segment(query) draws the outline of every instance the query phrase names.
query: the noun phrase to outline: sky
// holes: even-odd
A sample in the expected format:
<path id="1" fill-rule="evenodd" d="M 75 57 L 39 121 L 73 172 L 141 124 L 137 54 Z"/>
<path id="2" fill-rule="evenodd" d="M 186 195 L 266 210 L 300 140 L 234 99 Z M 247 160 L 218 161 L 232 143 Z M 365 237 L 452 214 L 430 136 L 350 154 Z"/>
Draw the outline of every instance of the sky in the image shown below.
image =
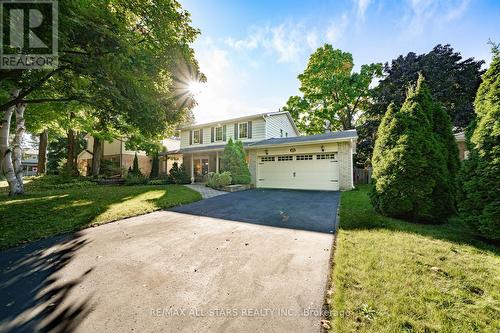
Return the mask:
<path id="1" fill-rule="evenodd" d="M 196 88 L 196 99 L 198 104 L 193 110 L 197 124 L 259 113 L 278 111 L 286 102 L 289 96 L 300 94 L 297 76 L 305 69 L 310 55 L 319 47 L 328 43 L 339 49 L 352 53 L 356 71 L 364 64 L 380 62 L 384 63 L 409 52 L 426 53 L 438 44 L 449 44 L 465 58 L 472 57 L 485 60 L 487 64 L 491 61 L 489 39 L 500 43 L 500 0 L 340 0 L 320 1 L 270 0 L 266 1 L 250 0 L 180 0 L 181 5 L 192 14 L 192 26 L 201 29 L 201 34 L 193 45 L 201 70 L 207 77 L 207 82 Z"/>

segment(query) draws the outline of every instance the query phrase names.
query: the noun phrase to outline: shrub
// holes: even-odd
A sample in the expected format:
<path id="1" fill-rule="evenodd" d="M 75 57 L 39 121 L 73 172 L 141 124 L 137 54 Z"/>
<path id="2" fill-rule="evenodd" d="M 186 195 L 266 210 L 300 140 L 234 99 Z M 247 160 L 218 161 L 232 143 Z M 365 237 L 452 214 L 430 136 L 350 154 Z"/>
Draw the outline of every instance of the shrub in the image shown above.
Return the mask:
<path id="1" fill-rule="evenodd" d="M 130 186 L 140 185 L 144 185 L 148 184 L 148 178 L 142 175 L 139 175 L 129 174 L 125 180 L 125 185 Z"/>
<path id="2" fill-rule="evenodd" d="M 231 184 L 232 178 L 230 173 L 226 171 L 227 172 L 218 173 L 210 172 L 208 175 L 208 179 L 207 186 L 216 189 L 220 189 Z"/>
<path id="3" fill-rule="evenodd" d="M 103 160 L 105 159 L 101 160 L 100 169 L 100 174 L 106 177 L 110 177 L 120 175 L 122 174 L 122 171 L 119 165 L 109 160 Z"/>
<path id="4" fill-rule="evenodd" d="M 138 162 L 138 157 L 136 152 L 135 154 L 131 171 L 129 167 L 129 171 L 130 170 L 128 174 L 130 176 L 142 176 L 142 174 L 140 170 Z"/>
<path id="5" fill-rule="evenodd" d="M 493 240 L 500 240 L 500 113 L 500 52 L 497 47 L 493 47 L 493 60 L 489 68 L 483 76 L 483 81 L 478 90 L 474 105 L 477 117 L 467 131 L 467 139 L 470 152 L 469 159 L 464 162 L 461 172 L 461 194 L 459 202 L 460 215 L 477 230 L 483 237 Z"/>
<path id="6" fill-rule="evenodd" d="M 187 184 L 191 183 L 191 179 L 187 172 L 187 171 L 184 165 L 182 163 L 179 168 L 178 162 L 174 162 L 174 163 L 169 173 L 169 174 L 168 178 L 169 182 L 176 184 Z"/>
<path id="7" fill-rule="evenodd" d="M 241 141 L 237 141 L 234 144 L 231 138 L 228 142 L 223 151 L 222 160 L 223 170 L 229 172 L 232 178 L 232 184 L 249 184 L 251 181 L 251 177 L 250 172 L 248 166 L 246 162 L 246 155 Z"/>
<path id="8" fill-rule="evenodd" d="M 448 164 L 453 163 L 454 152 L 458 155 L 458 151 L 448 147 L 445 139 L 451 134 L 451 126 L 448 118 L 442 116 L 440 107 L 435 105 L 425 84 L 424 80 L 421 75 L 415 88 L 409 90 L 407 98 L 400 110 L 396 110 L 395 105 L 390 105 L 379 128 L 372 161 L 373 169 L 373 184 L 370 196 L 372 203 L 377 211 L 384 215 L 406 219 L 417 222 L 438 221 L 451 215 L 454 211 L 455 194 L 454 175 L 449 169 Z M 442 135 L 435 134 L 434 121 L 439 118 L 439 123 L 435 126 L 450 132 Z"/>
<path id="9" fill-rule="evenodd" d="M 150 179 L 154 179 L 158 178 L 159 174 L 159 161 L 158 152 L 154 153 L 153 155 L 151 169 L 150 175 L 149 177 Z"/>
<path id="10" fill-rule="evenodd" d="M 147 184 L 150 185 L 166 185 L 168 183 L 166 179 L 152 179 L 154 180 L 149 180 Z"/>

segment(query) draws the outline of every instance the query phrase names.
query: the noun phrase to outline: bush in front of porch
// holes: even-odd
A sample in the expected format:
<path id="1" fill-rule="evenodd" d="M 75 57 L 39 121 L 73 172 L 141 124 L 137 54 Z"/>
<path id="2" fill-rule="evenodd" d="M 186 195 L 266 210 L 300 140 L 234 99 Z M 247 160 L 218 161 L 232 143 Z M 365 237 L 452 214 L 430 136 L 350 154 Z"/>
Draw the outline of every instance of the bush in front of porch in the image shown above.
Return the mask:
<path id="1" fill-rule="evenodd" d="M 228 171 L 230 174 L 232 179 L 231 184 L 250 184 L 251 180 L 250 172 L 248 166 L 246 162 L 246 155 L 241 141 L 233 142 L 231 138 L 230 138 L 226 146 L 225 146 L 222 158 L 223 171 Z"/>

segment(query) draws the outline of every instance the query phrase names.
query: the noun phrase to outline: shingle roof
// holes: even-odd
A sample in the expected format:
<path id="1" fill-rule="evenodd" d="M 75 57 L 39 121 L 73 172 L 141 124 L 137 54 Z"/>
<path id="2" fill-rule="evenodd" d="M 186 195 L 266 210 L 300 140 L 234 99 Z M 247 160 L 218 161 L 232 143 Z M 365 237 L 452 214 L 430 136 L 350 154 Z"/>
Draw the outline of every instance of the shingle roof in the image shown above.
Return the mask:
<path id="1" fill-rule="evenodd" d="M 326 140 L 337 139 L 357 138 L 357 134 L 356 130 L 347 130 L 345 131 L 330 132 L 321 134 L 305 136 L 301 136 L 284 138 L 272 138 L 264 140 L 251 144 L 250 143 L 250 147 L 263 146 L 269 145 L 290 144 L 303 142 L 320 141 Z"/>
<path id="2" fill-rule="evenodd" d="M 302 136 L 283 138 L 274 138 L 266 139 L 261 141 L 248 143 L 243 143 L 244 148 L 249 148 L 272 145 L 289 144 L 299 143 L 304 142 L 309 142 L 340 139 L 344 139 L 357 138 L 357 134 L 356 130 L 349 130 L 345 131 L 330 132 L 316 135 Z M 176 151 L 168 152 L 167 154 L 181 153 L 202 152 L 219 150 L 223 150 L 226 144 L 221 144 L 219 145 L 197 146 L 182 148 Z"/>

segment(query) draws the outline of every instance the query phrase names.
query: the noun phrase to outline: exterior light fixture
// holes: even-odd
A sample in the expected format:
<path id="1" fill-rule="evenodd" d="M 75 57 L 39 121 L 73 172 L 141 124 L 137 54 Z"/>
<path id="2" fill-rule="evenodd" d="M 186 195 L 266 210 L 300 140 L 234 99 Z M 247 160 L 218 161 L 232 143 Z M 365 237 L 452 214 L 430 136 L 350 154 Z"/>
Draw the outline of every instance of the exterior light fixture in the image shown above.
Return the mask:
<path id="1" fill-rule="evenodd" d="M 268 155 L 268 151 L 269 150 L 265 149 L 265 154 Z"/>
<path id="2" fill-rule="evenodd" d="M 324 152 L 324 145 L 321 145 L 321 151 Z"/>

